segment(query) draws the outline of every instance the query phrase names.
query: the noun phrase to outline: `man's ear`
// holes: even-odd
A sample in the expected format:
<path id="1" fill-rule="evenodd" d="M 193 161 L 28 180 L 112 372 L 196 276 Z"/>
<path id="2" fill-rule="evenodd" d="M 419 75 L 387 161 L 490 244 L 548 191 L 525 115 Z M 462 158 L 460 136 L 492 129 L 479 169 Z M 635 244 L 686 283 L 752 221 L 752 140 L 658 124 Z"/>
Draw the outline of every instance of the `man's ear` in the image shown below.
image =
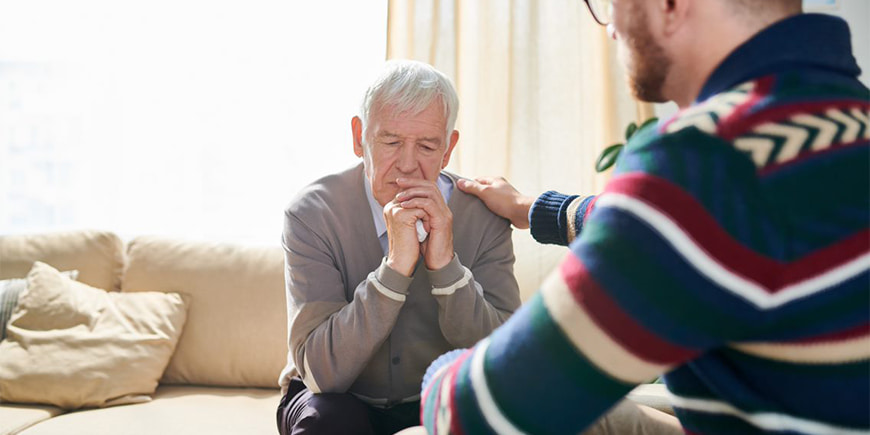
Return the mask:
<path id="1" fill-rule="evenodd" d="M 353 144 L 354 152 L 357 157 L 363 157 L 364 155 L 363 145 L 362 138 L 362 121 L 358 116 L 354 116 L 351 121 L 352 132 L 353 138 Z"/>
<path id="2" fill-rule="evenodd" d="M 659 0 L 658 2 L 663 19 L 662 31 L 667 36 L 673 35 L 679 28 L 685 24 L 692 6 L 693 0 Z"/>
<path id="3" fill-rule="evenodd" d="M 444 155 L 442 161 L 441 169 L 444 169 L 448 164 L 453 151 L 458 141 L 459 137 L 459 132 L 455 129 L 450 136 L 448 145 L 447 150 Z"/>

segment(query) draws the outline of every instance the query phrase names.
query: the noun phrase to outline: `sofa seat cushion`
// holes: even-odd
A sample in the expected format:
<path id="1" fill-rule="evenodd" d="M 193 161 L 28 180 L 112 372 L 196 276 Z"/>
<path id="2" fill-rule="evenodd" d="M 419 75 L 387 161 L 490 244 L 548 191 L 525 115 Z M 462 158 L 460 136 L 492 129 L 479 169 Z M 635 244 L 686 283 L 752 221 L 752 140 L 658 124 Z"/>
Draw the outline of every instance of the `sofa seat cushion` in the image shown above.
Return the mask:
<path id="1" fill-rule="evenodd" d="M 22 432 L 21 435 L 114 435 L 118 434 L 135 435 L 181 435 L 196 434 L 225 435 L 250 434 L 274 435 L 277 431 L 275 414 L 280 400 L 280 390 L 176 386 L 160 386 L 151 402 L 110 408 L 71 412 L 40 423 Z"/>
<path id="2" fill-rule="evenodd" d="M 0 404 L 0 435 L 14 435 L 25 429 L 38 423 L 49 419 L 65 412 L 59 408 L 51 406 L 31 405 Z"/>
<path id="3" fill-rule="evenodd" d="M 48 264 L 59 270 L 79 270 L 79 275 L 77 280 L 94 287 L 112 291 L 119 290 L 124 261 L 123 243 L 118 236 L 110 232 L 88 231 L 78 231 L 31 235 L 12 235 L 0 236 L 0 279 L 25 278 L 35 262 L 40 261 Z"/>
<path id="4" fill-rule="evenodd" d="M 276 388 L 287 354 L 287 313 L 285 299 L 282 250 L 278 247 L 241 246 L 232 244 L 197 242 L 151 237 L 139 237 L 128 243 L 128 265 L 123 277 L 122 292 L 166 291 L 183 293 L 191 299 L 187 323 L 161 383 L 219 386 Z"/>

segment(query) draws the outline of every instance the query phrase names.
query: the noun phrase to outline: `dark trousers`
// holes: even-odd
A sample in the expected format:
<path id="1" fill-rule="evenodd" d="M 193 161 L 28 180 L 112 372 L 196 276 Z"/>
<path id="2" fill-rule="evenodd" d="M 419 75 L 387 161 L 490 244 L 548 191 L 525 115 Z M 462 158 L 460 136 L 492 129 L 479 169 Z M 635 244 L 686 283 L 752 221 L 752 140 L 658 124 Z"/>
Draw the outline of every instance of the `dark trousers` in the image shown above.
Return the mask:
<path id="1" fill-rule="evenodd" d="M 349 393 L 328 393 L 312 394 L 299 378 L 293 378 L 290 383 L 288 391 L 282 399 L 277 410 L 277 424 L 280 435 L 331 434 L 389 435 L 409 427 L 419 425 L 420 419 L 420 401 L 402 404 L 387 408 L 380 408 L 368 405 Z"/>

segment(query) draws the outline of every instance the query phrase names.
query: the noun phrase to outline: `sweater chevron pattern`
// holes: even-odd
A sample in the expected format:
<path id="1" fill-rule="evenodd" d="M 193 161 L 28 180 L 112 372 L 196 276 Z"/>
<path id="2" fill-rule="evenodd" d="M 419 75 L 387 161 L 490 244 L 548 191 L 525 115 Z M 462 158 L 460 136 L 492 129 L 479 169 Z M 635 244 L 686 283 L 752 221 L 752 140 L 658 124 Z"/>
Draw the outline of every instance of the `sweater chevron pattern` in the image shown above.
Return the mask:
<path id="1" fill-rule="evenodd" d="M 539 241 L 567 244 L 574 236 L 565 232 L 572 227 L 578 234 L 561 266 L 508 322 L 470 350 L 445 355 L 433 364 L 424 382 L 421 418 L 430 433 L 578 434 L 638 384 L 664 373 L 675 411 L 687 434 L 821 433 L 870 434 L 870 118 L 870 93 L 854 81 L 799 71 L 765 76 L 740 84 L 635 135 L 620 156 L 612 181 L 597 198 L 545 193 L 532 210 L 533 234 Z"/>

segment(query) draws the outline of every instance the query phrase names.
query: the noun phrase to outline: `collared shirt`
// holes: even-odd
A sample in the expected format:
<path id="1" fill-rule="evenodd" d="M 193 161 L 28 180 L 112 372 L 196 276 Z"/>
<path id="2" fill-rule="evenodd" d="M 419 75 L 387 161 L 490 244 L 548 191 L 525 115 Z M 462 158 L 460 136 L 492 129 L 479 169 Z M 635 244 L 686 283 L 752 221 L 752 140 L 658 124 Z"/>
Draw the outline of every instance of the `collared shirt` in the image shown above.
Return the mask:
<path id="1" fill-rule="evenodd" d="M 374 197 L 368 178 L 364 176 L 363 182 L 366 194 L 371 210 L 377 235 L 385 256 L 387 254 L 389 245 L 385 220 L 383 214 L 383 208 Z M 448 203 L 452 193 L 453 188 L 453 184 L 449 177 L 441 173 L 437 179 L 436 184 L 444 199 L 445 203 Z"/>

